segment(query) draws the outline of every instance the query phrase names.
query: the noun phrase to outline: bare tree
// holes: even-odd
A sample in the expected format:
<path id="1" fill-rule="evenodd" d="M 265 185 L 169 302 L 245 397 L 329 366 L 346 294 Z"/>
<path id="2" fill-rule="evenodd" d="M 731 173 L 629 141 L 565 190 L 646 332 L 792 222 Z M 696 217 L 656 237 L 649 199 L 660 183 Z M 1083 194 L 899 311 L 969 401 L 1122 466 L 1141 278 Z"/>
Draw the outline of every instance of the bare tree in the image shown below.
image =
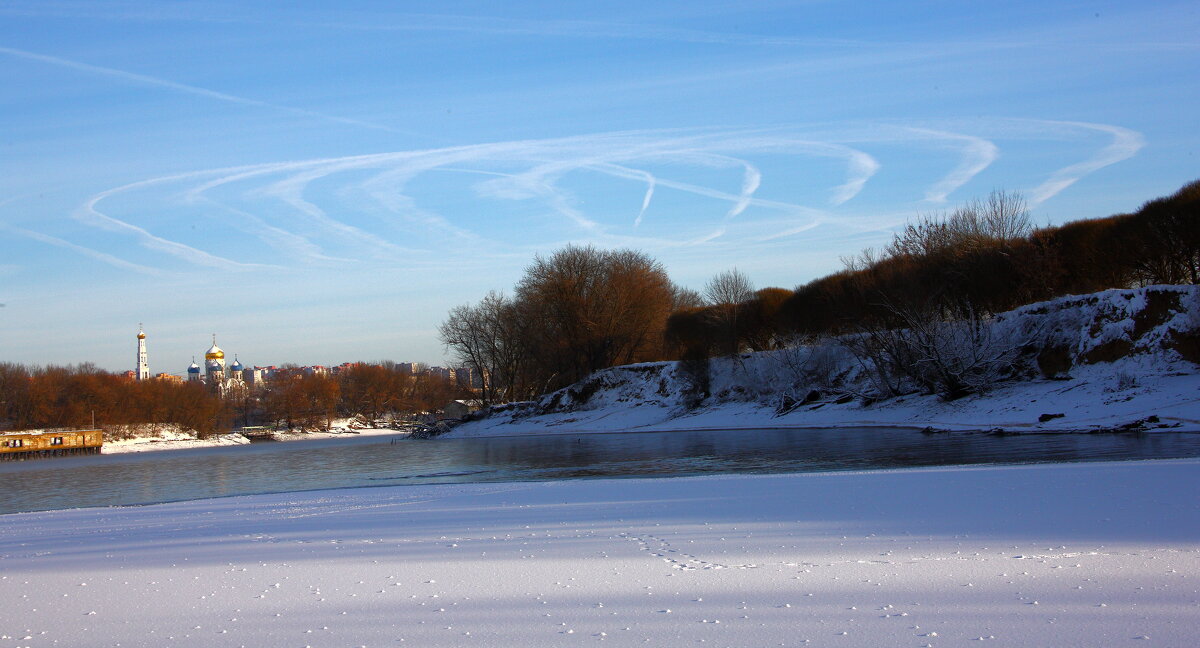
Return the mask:
<path id="1" fill-rule="evenodd" d="M 698 292 L 692 289 L 672 284 L 672 302 L 671 311 L 676 312 L 687 309 L 696 308 L 700 307 L 704 305 L 704 297 Z"/>
<path id="2" fill-rule="evenodd" d="M 748 277 L 735 268 L 717 274 L 705 285 L 704 294 L 708 303 L 713 309 L 725 338 L 725 354 L 734 356 L 740 351 L 739 306 L 754 298 L 754 289 Z"/>
<path id="3" fill-rule="evenodd" d="M 750 300 L 754 295 L 754 290 L 752 284 L 746 275 L 740 272 L 736 267 L 720 273 L 713 277 L 705 286 L 703 293 L 708 305 L 717 306 L 735 305 Z"/>
<path id="4" fill-rule="evenodd" d="M 438 330 L 443 343 L 454 355 L 458 362 L 470 368 L 480 376 L 481 384 L 480 398 L 486 404 L 501 402 L 524 396 L 523 382 L 525 365 L 530 353 L 525 321 L 516 303 L 499 293 L 491 292 L 475 306 L 466 305 L 453 308 Z"/>

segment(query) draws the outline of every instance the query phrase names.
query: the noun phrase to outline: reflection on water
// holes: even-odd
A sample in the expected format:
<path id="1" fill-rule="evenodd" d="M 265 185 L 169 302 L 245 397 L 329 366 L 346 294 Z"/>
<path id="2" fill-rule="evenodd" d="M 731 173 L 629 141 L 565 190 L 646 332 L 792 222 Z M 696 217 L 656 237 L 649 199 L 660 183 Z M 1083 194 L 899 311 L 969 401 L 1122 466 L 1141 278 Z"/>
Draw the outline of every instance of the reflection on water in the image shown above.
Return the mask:
<path id="1" fill-rule="evenodd" d="M 348 487 L 606 477 L 670 476 L 724 473 L 800 472 L 997 463 L 1031 463 L 1191 457 L 1200 456 L 1200 434 L 1104 435 L 1085 434 L 994 436 L 983 434 L 923 434 L 914 431 L 876 429 L 669 432 L 409 441 L 390 444 L 390 437 L 364 437 L 176 451 L 63 458 L 0 464 L 0 513 L 80 507 L 150 503 L 232 495 Z"/>

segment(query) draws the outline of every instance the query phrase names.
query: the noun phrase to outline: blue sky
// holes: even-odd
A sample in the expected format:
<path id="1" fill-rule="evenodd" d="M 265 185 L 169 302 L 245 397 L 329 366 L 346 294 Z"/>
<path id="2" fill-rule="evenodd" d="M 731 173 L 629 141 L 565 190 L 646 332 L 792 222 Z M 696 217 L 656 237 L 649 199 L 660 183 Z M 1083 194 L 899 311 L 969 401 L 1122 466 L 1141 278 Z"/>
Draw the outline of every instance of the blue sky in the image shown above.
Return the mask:
<path id="1" fill-rule="evenodd" d="M 315 363 L 386 359 L 443 362 L 435 329 L 449 308 L 513 286 L 530 259 L 570 243 L 641 249 L 661 261 L 677 282 L 697 289 L 718 272 L 736 266 L 760 286 L 794 286 L 841 268 L 839 258 L 885 242 L 906 221 L 1000 189 L 1023 192 L 1040 225 L 1125 212 L 1199 177 L 1200 13 L 1194 2 L 590 2 L 341 2 L 140 2 L 5 0 L 0 9 L 0 360 L 33 364 L 93 362 L 112 371 L 133 368 L 136 325 L 146 324 L 152 371 L 182 372 L 216 332 L 222 347 L 248 364 Z"/>

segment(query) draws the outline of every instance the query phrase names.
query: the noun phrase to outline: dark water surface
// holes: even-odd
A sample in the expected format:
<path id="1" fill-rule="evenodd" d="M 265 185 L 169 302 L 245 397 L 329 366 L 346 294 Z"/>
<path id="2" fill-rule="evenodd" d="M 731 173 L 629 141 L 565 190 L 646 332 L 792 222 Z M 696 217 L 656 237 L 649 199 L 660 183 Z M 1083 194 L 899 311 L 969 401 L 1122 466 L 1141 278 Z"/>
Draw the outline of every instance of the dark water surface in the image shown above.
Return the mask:
<path id="1" fill-rule="evenodd" d="M 393 444 L 388 436 L 353 437 L 315 441 L 264 443 L 242 446 L 62 458 L 0 463 L 0 513 L 162 502 L 235 495 L 335 488 L 420 484 L 568 479 L 572 478 L 674 476 L 725 473 L 779 473 L 979 464 L 1008 464 L 1200 457 L 1200 434 L 1161 433 L 1141 435 L 1056 434 L 1052 435 L 923 434 L 916 431 L 888 429 L 840 429 L 830 430 L 699 431 L 463 439 L 401 440 Z"/>

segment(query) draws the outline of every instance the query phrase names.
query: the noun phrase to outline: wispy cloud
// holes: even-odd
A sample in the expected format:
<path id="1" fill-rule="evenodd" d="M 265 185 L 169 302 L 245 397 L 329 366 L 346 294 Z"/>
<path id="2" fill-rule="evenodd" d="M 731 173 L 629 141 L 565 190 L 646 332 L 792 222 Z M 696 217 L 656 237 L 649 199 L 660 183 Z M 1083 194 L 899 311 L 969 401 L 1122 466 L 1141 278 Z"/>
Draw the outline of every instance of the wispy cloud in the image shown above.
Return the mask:
<path id="1" fill-rule="evenodd" d="M 261 189 L 259 193 L 276 198 L 287 204 L 316 224 L 337 236 L 359 244 L 361 254 L 368 256 L 385 255 L 406 252 L 404 248 L 362 229 L 331 217 L 319 206 L 303 197 L 307 186 L 314 181 L 336 173 L 372 166 L 376 162 L 375 155 L 370 158 L 356 157 L 329 163 L 314 169 L 295 174 Z"/>
<path id="2" fill-rule="evenodd" d="M 1106 134 L 1111 136 L 1111 142 L 1088 159 L 1057 170 L 1042 184 L 1030 191 L 1029 200 L 1031 205 L 1037 205 L 1056 195 L 1083 177 L 1100 169 L 1132 157 L 1146 144 L 1141 133 L 1122 127 L 1110 125 L 1080 122 L 1058 121 L 1045 121 L 1046 124 L 1063 126 L 1075 129 L 1083 129 Z"/>
<path id="3" fill-rule="evenodd" d="M 96 207 L 100 202 L 111 196 L 128 190 L 136 186 L 143 186 L 164 181 L 161 178 L 127 185 L 96 194 L 71 215 L 81 222 L 114 232 L 133 235 L 143 247 L 165 253 L 196 265 L 233 270 L 264 268 L 269 267 L 262 264 L 242 263 L 211 254 L 184 244 L 157 236 L 142 228 L 103 213 Z"/>
<path id="4" fill-rule="evenodd" d="M 652 174 L 643 170 L 641 172 L 646 182 L 646 189 L 641 206 L 637 216 L 634 221 L 634 227 L 636 228 L 640 225 L 645 214 L 650 205 L 654 192 L 656 184 L 656 177 Z"/>
<path id="5" fill-rule="evenodd" d="M 149 275 L 159 275 L 164 274 L 157 269 L 130 262 L 110 254 L 102 252 L 73 243 L 60 238 L 18 227 L 0 224 L 0 230 L 10 232 L 43 243 L 72 251 L 109 265 L 122 269 Z"/>
<path id="6" fill-rule="evenodd" d="M 260 266 L 233 261 L 163 237 L 100 210 L 98 204 L 116 195 L 181 184 L 166 200 L 180 200 L 285 253 L 285 264 L 323 264 L 343 258 L 381 262 L 414 258 L 415 252 L 434 258 L 467 244 L 482 255 L 539 244 L 520 237 L 490 240 L 477 232 L 478 222 L 471 217 L 445 215 L 411 197 L 433 171 L 472 173 L 487 179 L 472 185 L 483 212 L 489 201 L 537 201 L 575 227 L 577 239 L 611 244 L 646 245 L 655 249 L 704 245 L 720 239 L 750 243 L 807 233 L 824 224 L 855 229 L 854 212 L 838 208 L 857 196 L 883 166 L 863 148 L 875 143 L 916 145 L 930 140 L 954 147 L 960 157 L 925 193 L 926 201 L 941 202 L 992 164 L 1000 150 L 989 138 L 938 128 L 858 124 L 805 136 L 802 129 L 785 129 L 616 132 L 536 140 L 517 140 L 420 150 L 410 150 L 212 169 L 143 180 L 97 194 L 76 210 L 75 218 L 86 224 L 135 237 L 140 244 L 194 264 L 235 270 Z M 1056 171 L 1030 198 L 1038 203 L 1090 172 L 1133 155 L 1143 144 L 1139 134 L 1119 127 L 1071 122 L 1031 122 L 1059 129 L 1107 132 L 1114 141 L 1088 160 Z M 585 183 L 589 172 L 637 182 L 639 207 L 631 222 L 614 220 L 608 212 L 590 213 L 565 185 L 567 178 Z M 819 157 L 841 160 L 845 179 L 837 185 L 788 191 L 791 179 L 771 177 L 781 159 L 792 172 L 820 162 Z M 649 209 L 662 192 L 677 192 L 692 197 L 687 216 L 666 213 L 656 236 L 639 236 Z M 423 243 L 440 249 L 407 247 L 379 223 L 424 232 Z M 758 196 L 769 177 L 788 199 L 768 199 Z M 1015 138 L 1013 122 L 1000 120 L 990 127 Z M 325 251 L 335 241 L 351 244 L 344 252 Z M 773 162 L 764 167 L 758 157 Z"/>
<path id="7" fill-rule="evenodd" d="M 946 202 L 948 195 L 964 185 L 992 164 L 999 154 L 999 149 L 994 143 L 981 137 L 939 130 L 920 128 L 909 128 L 912 133 L 937 139 L 950 141 L 960 145 L 961 156 L 958 164 L 926 191 L 925 201 L 940 203 Z"/>
<path id="8" fill-rule="evenodd" d="M 20 58 L 39 62 L 92 74 L 110 77 L 137 84 L 158 87 L 229 103 L 274 110 L 345 125 L 365 128 L 412 136 L 423 136 L 417 133 L 366 121 L 342 117 L 235 95 L 147 75 L 65 59 L 53 56 L 7 47 L 0 47 L 0 53 Z"/>
<path id="9" fill-rule="evenodd" d="M 288 255 L 305 259 L 311 262 L 326 263 L 332 262 L 349 263 L 352 259 L 331 257 L 323 253 L 320 247 L 307 238 L 272 225 L 254 214 L 208 198 L 201 198 L 205 204 L 227 213 L 234 217 L 233 221 L 235 227 L 254 236 L 268 245 Z"/>
<path id="10" fill-rule="evenodd" d="M 299 7 L 266 15 L 250 6 L 235 4 L 224 6 L 155 5 L 151 8 L 128 5 L 96 7 L 96 3 L 28 2 L 17 0 L 0 5 L 0 15 L 66 17 L 116 21 L 157 22 L 192 22 L 303 27 L 322 27 L 330 30 L 405 32 L 411 33 L 436 32 L 523 37 L 647 40 L 683 43 L 772 47 L 863 47 L 873 45 L 869 41 L 823 37 L 803 37 L 740 33 L 677 27 L 647 22 L 543 18 L 517 18 L 471 14 L 441 14 L 389 11 L 354 11 L 353 7 L 340 7 L 335 11 L 309 10 Z"/>
<path id="11" fill-rule="evenodd" d="M 881 167 L 877 160 L 864 152 L 846 147 L 840 147 L 845 150 L 848 166 L 848 176 L 846 182 L 833 188 L 830 204 L 835 207 L 844 204 L 859 194 L 863 189 L 868 181 L 878 172 Z"/>
<path id="12" fill-rule="evenodd" d="M 259 211 L 210 194 L 236 186 L 243 197 L 276 199 L 306 221 L 338 239 L 356 244 L 354 258 L 410 256 L 411 252 L 383 235 L 330 217 L 327 192 L 311 198 L 306 195 L 313 183 L 374 168 L 378 173 L 355 184 L 335 183 L 335 194 L 346 200 L 363 193 L 384 210 L 465 242 L 494 247 L 499 241 L 486 241 L 435 212 L 417 205 L 404 188 L 421 175 L 437 169 L 464 171 L 490 176 L 474 188 L 482 200 L 519 201 L 535 198 L 576 226 L 584 237 L 657 246 L 696 245 L 728 235 L 729 227 L 721 222 L 743 215 L 751 207 L 787 215 L 801 230 L 829 216 L 825 211 L 794 202 L 756 198 L 765 173 L 747 157 L 762 152 L 841 158 L 847 162 L 847 182 L 830 189 L 834 206 L 856 195 L 880 166 L 869 154 L 839 143 L 810 141 L 786 132 L 618 132 L 540 140 L 520 140 L 454 147 L 272 163 L 184 173 L 131 183 L 93 196 L 76 213 L 76 218 L 87 224 L 136 236 L 143 245 L 167 252 L 192 263 L 233 268 L 246 266 L 156 235 L 99 210 L 97 204 L 113 196 L 173 182 L 190 183 L 179 195 L 186 204 L 218 210 L 212 217 L 234 218 L 233 226 L 289 254 L 290 259 L 322 263 L 332 258 L 308 237 L 293 231 L 279 210 L 271 210 L 271 220 L 255 214 Z M 716 211 L 708 218 L 713 228 L 703 236 L 682 228 L 674 241 L 658 238 L 632 237 L 614 230 L 579 208 L 573 195 L 559 184 L 566 174 L 589 171 L 642 182 L 644 189 L 632 229 L 639 228 L 659 188 L 728 203 L 721 218 Z M 736 192 L 665 177 L 642 167 L 646 164 L 666 164 L 685 173 L 688 166 L 740 169 L 740 186 Z M 465 166 L 518 167 L 514 172 L 473 169 Z M 703 227 L 703 217 L 691 219 L 691 228 Z"/>

